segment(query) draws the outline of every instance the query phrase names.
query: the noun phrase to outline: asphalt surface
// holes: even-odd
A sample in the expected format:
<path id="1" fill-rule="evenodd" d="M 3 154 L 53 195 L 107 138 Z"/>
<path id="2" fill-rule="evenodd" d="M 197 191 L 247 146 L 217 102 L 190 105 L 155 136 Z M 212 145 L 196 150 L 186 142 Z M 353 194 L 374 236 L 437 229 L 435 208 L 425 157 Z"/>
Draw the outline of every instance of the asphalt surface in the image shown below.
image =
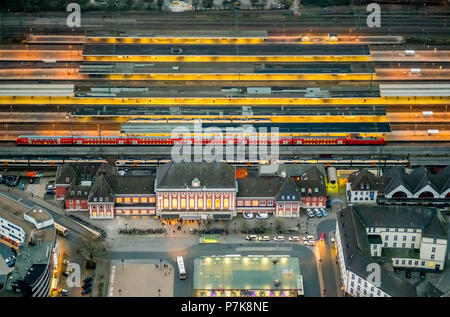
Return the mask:
<path id="1" fill-rule="evenodd" d="M 142 44 L 86 44 L 83 48 L 83 56 L 160 56 L 164 55 L 177 56 L 280 56 L 370 56 L 369 45 L 351 45 L 347 44 L 337 45 L 293 45 L 289 44 L 285 45 L 280 44 L 262 45 L 240 45 L 236 46 L 224 45 L 191 45 L 173 44 L 169 45 L 163 44 L 154 45 Z M 181 53 L 171 53 L 171 48 L 182 49 Z"/>
<path id="2" fill-rule="evenodd" d="M 331 107 L 325 106 L 279 107 L 281 106 L 265 107 L 221 107 L 207 107 L 203 108 L 193 107 L 177 107 L 175 111 L 172 107 L 150 107 L 142 106 L 136 107 L 130 106 L 118 107 L 87 107 L 75 106 L 72 111 L 72 116 L 109 116 L 166 115 L 190 115 L 239 116 L 247 115 L 250 113 L 255 116 L 302 116 L 325 115 L 376 115 L 381 116 L 386 115 L 385 107 L 379 105 L 367 106 L 335 106 Z"/>
<path id="3" fill-rule="evenodd" d="M 175 259 L 177 255 L 183 254 L 186 270 L 188 274 L 186 281 L 175 278 L 174 293 L 174 297 L 181 297 L 192 296 L 194 261 L 196 257 L 212 255 L 240 254 L 243 255 L 255 254 L 272 255 L 288 255 L 299 258 L 300 271 L 302 275 L 305 293 L 305 297 L 320 297 L 320 291 L 317 270 L 313 252 L 310 248 L 297 244 L 293 244 L 291 250 L 287 251 L 285 247 L 290 247 L 290 244 L 284 243 L 279 244 L 283 251 L 266 251 L 268 244 L 255 242 L 251 244 L 254 247 L 261 247 L 261 251 L 237 251 L 235 250 L 245 244 L 197 244 L 181 251 L 175 252 L 164 251 L 156 252 L 115 252 L 111 254 L 111 259 L 117 260 L 124 259 L 159 259 L 168 262 L 176 268 L 177 266 Z"/>

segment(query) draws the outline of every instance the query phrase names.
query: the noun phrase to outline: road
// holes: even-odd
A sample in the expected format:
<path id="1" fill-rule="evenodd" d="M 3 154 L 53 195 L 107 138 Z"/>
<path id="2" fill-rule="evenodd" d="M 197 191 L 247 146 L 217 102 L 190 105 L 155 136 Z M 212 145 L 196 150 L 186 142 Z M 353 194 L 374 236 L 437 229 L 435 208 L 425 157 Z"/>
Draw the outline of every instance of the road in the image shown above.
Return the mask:
<path id="1" fill-rule="evenodd" d="M 116 260 L 125 259 L 160 259 L 169 263 L 175 267 L 177 267 L 175 259 L 177 255 L 182 255 L 185 260 L 186 271 L 188 272 L 188 276 L 186 280 L 180 280 L 175 277 L 175 297 L 181 297 L 192 296 L 193 276 L 189 272 L 194 272 L 194 259 L 201 256 L 234 254 L 249 255 L 247 254 L 283 255 L 287 254 L 291 256 L 299 258 L 300 269 L 303 279 L 305 293 L 305 297 L 316 297 L 320 296 L 320 292 L 317 271 L 315 264 L 314 255 L 310 248 L 300 245 L 293 245 L 291 251 L 286 251 L 286 247 L 281 251 L 265 251 L 267 244 L 257 242 L 250 244 L 254 247 L 261 247 L 261 251 L 239 251 L 243 245 L 248 245 L 248 243 L 242 244 L 227 244 L 223 243 L 217 244 L 198 244 L 183 250 L 167 252 L 167 251 L 140 252 L 136 251 L 126 252 L 113 252 L 109 258 Z"/>

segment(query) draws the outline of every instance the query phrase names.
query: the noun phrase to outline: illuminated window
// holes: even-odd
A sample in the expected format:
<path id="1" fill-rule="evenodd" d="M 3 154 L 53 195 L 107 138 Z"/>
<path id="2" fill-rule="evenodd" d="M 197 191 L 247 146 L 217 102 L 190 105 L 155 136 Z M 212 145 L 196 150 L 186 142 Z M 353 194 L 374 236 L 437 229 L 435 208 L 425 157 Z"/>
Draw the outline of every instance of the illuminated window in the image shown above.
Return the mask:
<path id="1" fill-rule="evenodd" d="M 166 198 L 164 198 L 164 208 L 166 209 L 170 208 L 169 207 L 168 199 Z"/>
<path id="2" fill-rule="evenodd" d="M 122 213 L 122 210 L 116 210 L 116 213 Z"/>
<path id="3" fill-rule="evenodd" d="M 139 203 L 139 198 L 137 197 L 133 197 L 133 203 Z"/>
<path id="4" fill-rule="evenodd" d="M 256 200 L 252 201 L 252 206 L 258 206 L 258 202 L 259 201 Z"/>
<path id="5" fill-rule="evenodd" d="M 128 215 L 130 214 L 130 210 L 125 210 L 125 214 Z"/>
<path id="6" fill-rule="evenodd" d="M 211 198 L 208 198 L 207 201 L 207 209 L 211 209 L 212 207 L 211 208 L 212 203 Z"/>
<path id="7" fill-rule="evenodd" d="M 224 198 L 224 208 L 227 209 L 229 208 L 229 202 L 228 198 Z"/>
<path id="8" fill-rule="evenodd" d="M 111 212 L 109 210 L 107 213 L 107 216 L 111 216 Z"/>
<path id="9" fill-rule="evenodd" d="M 215 208 L 218 209 L 220 208 L 220 200 L 221 199 L 217 198 L 215 200 Z"/>
<path id="10" fill-rule="evenodd" d="M 172 208 L 174 209 L 178 208 L 177 202 L 177 198 L 173 198 L 172 201 Z"/>
<path id="11" fill-rule="evenodd" d="M 186 207 L 186 200 L 187 199 L 183 198 L 181 200 L 181 208 L 185 209 Z"/>
<path id="12" fill-rule="evenodd" d="M 198 208 L 202 209 L 203 207 L 203 198 L 200 198 L 198 201 Z"/>
<path id="13" fill-rule="evenodd" d="M 147 203 L 148 199 L 147 201 L 147 197 L 142 197 L 141 200 L 142 203 Z"/>
<path id="14" fill-rule="evenodd" d="M 122 203 L 123 201 L 122 197 L 118 197 L 117 199 L 116 197 L 116 203 Z"/>
<path id="15" fill-rule="evenodd" d="M 243 206 L 243 201 L 242 200 L 238 200 L 237 202 L 237 206 Z"/>
<path id="16" fill-rule="evenodd" d="M 194 209 L 195 207 L 194 200 L 195 199 L 191 197 L 189 200 L 189 207 L 190 209 Z"/>
<path id="17" fill-rule="evenodd" d="M 133 214 L 135 215 L 139 214 L 139 210 L 133 210 Z"/>
<path id="18" fill-rule="evenodd" d="M 129 197 L 126 197 L 125 199 L 125 203 L 131 203 L 131 201 Z"/>
<path id="19" fill-rule="evenodd" d="M 97 212 L 95 210 L 93 213 L 92 211 L 92 216 L 95 217 L 97 216 Z"/>

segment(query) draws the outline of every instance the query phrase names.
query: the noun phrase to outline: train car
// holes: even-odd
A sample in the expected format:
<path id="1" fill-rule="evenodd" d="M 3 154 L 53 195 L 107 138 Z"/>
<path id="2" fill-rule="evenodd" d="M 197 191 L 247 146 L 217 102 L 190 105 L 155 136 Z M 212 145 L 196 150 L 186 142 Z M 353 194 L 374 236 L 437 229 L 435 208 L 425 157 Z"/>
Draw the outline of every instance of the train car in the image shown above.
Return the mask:
<path id="1" fill-rule="evenodd" d="M 16 140 L 16 144 L 31 145 L 72 145 L 72 137 L 70 136 L 19 136 Z"/>
<path id="2" fill-rule="evenodd" d="M 343 145 L 347 144 L 347 138 L 345 137 L 308 137 L 294 136 L 292 139 L 292 144 L 295 145 Z"/>
<path id="3" fill-rule="evenodd" d="M 385 145 L 386 143 L 384 138 L 382 137 L 364 137 L 356 136 L 352 136 L 348 138 L 347 143 L 349 145 Z"/>
<path id="4" fill-rule="evenodd" d="M 217 145 L 249 145 L 266 144 L 271 145 L 274 141 L 269 133 L 265 139 L 258 136 L 258 138 L 228 134 L 220 138 L 216 139 L 214 135 L 191 135 L 187 136 L 157 135 L 135 136 L 38 136 L 19 136 L 16 140 L 17 145 L 117 145 L 138 145 L 149 146 L 182 144 L 183 145 L 204 145 L 208 144 Z M 283 145 L 308 145 L 312 146 L 317 145 L 385 145 L 385 139 L 382 137 L 361 137 L 357 135 L 345 136 L 302 136 L 283 133 L 277 137 L 276 144 Z"/>

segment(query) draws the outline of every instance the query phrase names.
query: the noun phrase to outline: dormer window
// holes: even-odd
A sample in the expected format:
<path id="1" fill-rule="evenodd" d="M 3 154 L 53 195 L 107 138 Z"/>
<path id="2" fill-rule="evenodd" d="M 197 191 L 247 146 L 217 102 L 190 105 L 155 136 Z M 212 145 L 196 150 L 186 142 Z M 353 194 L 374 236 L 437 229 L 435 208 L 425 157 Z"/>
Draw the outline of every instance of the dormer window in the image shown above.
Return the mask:
<path id="1" fill-rule="evenodd" d="M 198 178 L 194 178 L 191 183 L 191 186 L 194 188 L 199 188 L 200 186 L 200 182 Z"/>

